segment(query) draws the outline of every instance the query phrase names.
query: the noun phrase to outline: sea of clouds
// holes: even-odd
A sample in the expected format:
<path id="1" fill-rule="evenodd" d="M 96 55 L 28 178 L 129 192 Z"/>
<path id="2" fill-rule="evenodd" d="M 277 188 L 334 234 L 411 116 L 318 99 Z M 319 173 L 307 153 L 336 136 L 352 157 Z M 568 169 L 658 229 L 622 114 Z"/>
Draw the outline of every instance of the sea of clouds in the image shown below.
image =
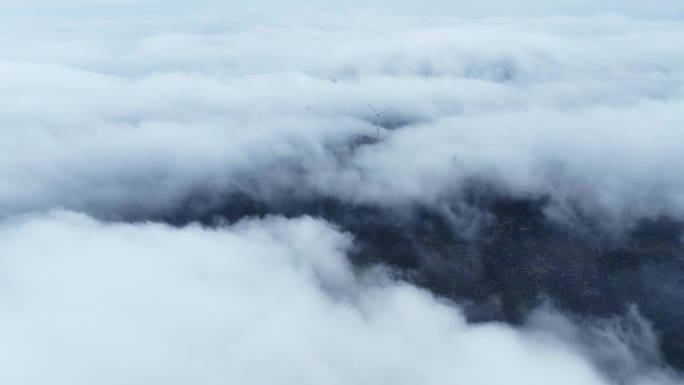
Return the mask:
<path id="1" fill-rule="evenodd" d="M 437 207 L 472 178 L 483 178 L 511 197 L 550 199 L 544 215 L 571 227 L 588 220 L 611 234 L 627 231 L 644 218 L 666 217 L 684 222 L 684 132 L 684 64 L 682 8 L 676 1 L 560 2 L 554 7 L 538 0 L 511 3 L 489 0 L 477 6 L 434 1 L 395 7 L 390 2 L 336 6 L 310 1 L 287 7 L 265 1 L 249 6 L 212 2 L 50 1 L 0 2 L 8 12 L 0 16 L 0 313 L 0 381 L 9 384 L 228 384 L 504 384 L 682 384 L 681 374 L 663 362 L 657 347 L 659 335 L 635 308 L 618 318 L 583 323 L 550 305 L 539 308 L 521 325 L 467 323 L 460 305 L 393 277 L 382 266 L 358 269 L 347 258 L 356 238 L 329 219 L 307 216 L 289 218 L 273 215 L 208 226 L 172 226 L 159 219 L 188 209 L 187 200 L 201 193 L 206 207 L 236 192 L 265 202 L 322 197 L 345 203 L 400 211 L 415 205 Z M 382 116 L 379 142 L 374 144 L 375 118 L 367 104 L 392 109 Z"/>

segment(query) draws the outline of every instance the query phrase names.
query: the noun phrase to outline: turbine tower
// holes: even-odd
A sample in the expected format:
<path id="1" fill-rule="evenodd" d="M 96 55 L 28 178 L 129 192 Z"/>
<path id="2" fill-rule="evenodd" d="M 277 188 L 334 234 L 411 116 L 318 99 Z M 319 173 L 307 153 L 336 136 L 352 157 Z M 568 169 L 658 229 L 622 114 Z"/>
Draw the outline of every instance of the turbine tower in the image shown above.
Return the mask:
<path id="1" fill-rule="evenodd" d="M 367 103 L 369 106 L 374 112 L 376 116 L 376 140 L 379 140 L 379 131 L 380 115 L 392 108 L 393 107 L 388 107 L 388 108 L 380 112 L 379 112 L 372 106 L 368 103 Z"/>

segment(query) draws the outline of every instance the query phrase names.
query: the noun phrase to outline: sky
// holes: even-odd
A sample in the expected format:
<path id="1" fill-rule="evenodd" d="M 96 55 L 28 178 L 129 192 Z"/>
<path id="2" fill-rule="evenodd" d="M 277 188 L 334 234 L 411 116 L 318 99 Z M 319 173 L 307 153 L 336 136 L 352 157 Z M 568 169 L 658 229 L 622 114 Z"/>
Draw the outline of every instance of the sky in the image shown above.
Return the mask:
<path id="1" fill-rule="evenodd" d="M 380 244 L 380 259 L 371 264 L 357 264 L 367 223 L 422 224 L 415 208 L 436 213 L 447 223 L 452 236 L 479 245 L 499 214 L 479 204 L 491 199 L 545 202 L 539 214 L 551 227 L 576 235 L 591 230 L 610 250 L 647 220 L 684 224 L 684 133 L 684 50 L 676 49 L 684 39 L 684 8 L 675 1 L 481 1 L 476 4 L 433 1 L 404 6 L 382 1 L 335 4 L 318 1 L 250 2 L 250 6 L 213 1 L 27 1 L 0 1 L 0 106 L 0 301 L 0 382 L 22 384 L 225 384 L 400 384 L 405 383 L 680 384 L 683 370 L 662 347 L 663 334 L 678 326 L 652 315 L 683 315 L 671 309 L 682 296 L 681 229 L 673 237 L 674 257 L 648 260 L 623 282 L 647 282 L 664 307 L 644 311 L 638 300 L 609 315 L 578 314 L 549 292 L 518 321 L 470 322 L 468 300 L 444 295 L 415 279 Z M 421 266 L 430 266 L 436 256 L 418 248 L 410 252 Z M 382 116 L 377 143 L 375 120 L 368 103 L 379 109 L 393 107 Z M 465 265 L 457 256 L 440 254 L 452 267 Z M 478 272 L 488 260 L 477 252 L 472 262 Z M 494 295 L 485 299 L 496 307 L 503 300 Z M 489 187 L 472 192 L 473 180 Z M 662 288 L 655 283 L 672 281 L 674 287 Z"/>
<path id="2" fill-rule="evenodd" d="M 310 7 L 334 11 L 338 11 L 351 8 L 367 8 L 412 14 L 479 17 L 505 16 L 532 17 L 548 16 L 561 14 L 585 16 L 600 13 L 623 14 L 635 18 L 678 19 L 684 16 L 684 9 L 677 2 L 669 0 L 657 0 L 646 3 L 634 0 L 617 1 L 613 0 L 590 1 L 586 0 L 561 0 L 550 2 L 539 0 L 528 0 L 513 2 L 504 2 L 500 0 L 485 0 L 476 2 L 433 0 L 424 1 L 418 4 L 400 3 L 382 0 L 362 1 L 354 0 L 346 2 L 342 5 L 333 1 L 311 0 L 299 0 L 285 6 L 280 2 L 272 0 L 257 0 L 248 3 L 233 1 L 200 0 L 191 3 L 183 0 L 162 1 L 158 0 L 144 0 L 140 1 L 124 0 L 115 1 L 107 0 L 84 1 L 80 0 L 28 0 L 24 1 L 2 0 L 3 4 L 19 12 L 35 12 L 72 17 L 77 17 L 102 10 L 116 10 L 124 14 L 169 12 L 178 10 L 217 9 L 227 12 L 248 9 L 294 9 L 302 7 Z"/>

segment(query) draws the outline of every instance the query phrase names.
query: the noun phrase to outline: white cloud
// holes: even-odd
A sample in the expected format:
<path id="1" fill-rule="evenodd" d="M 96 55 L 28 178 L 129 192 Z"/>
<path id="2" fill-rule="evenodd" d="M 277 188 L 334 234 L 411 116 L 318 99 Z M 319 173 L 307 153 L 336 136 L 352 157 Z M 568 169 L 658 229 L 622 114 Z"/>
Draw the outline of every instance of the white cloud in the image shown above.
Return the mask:
<path id="1" fill-rule="evenodd" d="M 156 224 L 129 225 L 100 223 L 80 214 L 56 212 L 6 222 L 0 228 L 0 279 L 3 291 L 0 307 L 0 327 L 3 343 L 0 377 L 4 383 L 40 384 L 133 383 L 197 383 L 290 384 L 315 383 L 338 384 L 467 383 L 586 384 L 606 383 L 570 340 L 563 342 L 544 331 L 532 333 L 497 324 L 468 326 L 457 308 L 439 302 L 426 292 L 404 284 L 355 278 L 343 253 L 350 244 L 350 238 L 320 221 L 308 218 L 289 220 L 273 217 L 258 221 L 244 221 L 230 228 L 206 229 L 194 226 L 178 229 Z M 564 319 L 546 320 L 545 325 L 563 325 Z M 603 348 L 620 349 L 621 343 L 615 341 Z"/>
<path id="2" fill-rule="evenodd" d="M 684 51 L 676 49 L 684 37 L 682 23 L 658 19 L 679 17 L 675 2 L 523 3 L 480 2 L 478 6 L 422 1 L 420 17 L 405 9 L 380 12 L 382 2 L 337 13 L 311 7 L 322 3 L 300 3 L 296 11 L 266 6 L 228 12 L 229 4 L 176 2 L 163 8 L 158 2 L 105 2 L 80 8 L 79 2 L 29 2 L 8 6 L 0 32 L 13 38 L 0 42 L 0 218 L 0 331 L 5 341 L 0 378 L 6 383 L 394 383 L 606 383 L 592 364 L 603 361 L 578 333 L 584 329 L 548 311 L 523 330 L 496 324 L 469 326 L 455 304 L 444 304 L 419 289 L 380 277 L 385 284 L 358 282 L 344 256 L 352 240 L 319 220 L 268 218 L 212 230 L 193 226 L 179 230 L 156 224 L 103 224 L 92 217 L 114 219 L 134 213 L 139 217 L 180 210 L 180 202 L 199 190 L 218 195 L 241 190 L 268 200 L 288 190 L 304 196 L 325 195 L 348 202 L 400 207 L 414 203 L 439 204 L 468 176 L 484 175 L 515 196 L 552 196 L 547 216 L 572 221 L 572 208 L 581 207 L 611 226 L 627 226 L 631 220 L 665 214 L 684 221 L 684 185 L 679 171 L 684 165 L 683 107 Z M 382 142 L 341 156 L 347 142 L 362 134 L 375 135 L 374 121 L 366 103 L 394 107 L 383 119 Z M 639 361 L 610 328 L 599 328 L 609 341 L 601 354 L 624 353 L 611 363 L 624 367 Z M 675 378 L 648 366 L 621 378 L 634 383 L 667 382 Z M 452 160 L 456 153 L 468 165 L 457 170 Z M 465 18 L 480 15 L 524 17 Z M 51 212 L 59 208 L 87 213 Z"/>
<path id="3" fill-rule="evenodd" d="M 39 35 L 55 29 L 55 36 L 36 43 L 30 37 L 0 46 L 3 57 L 3 130 L 2 195 L 5 213 L 44 209 L 55 206 L 111 213 L 126 207 L 143 207 L 155 210 L 172 205 L 198 185 L 235 186 L 245 174 L 262 175 L 260 191 L 291 183 L 298 189 L 337 196 L 353 201 L 391 204 L 434 200 L 448 192 L 453 178 L 452 155 L 457 154 L 470 165 L 470 172 L 494 171 L 513 191 L 534 195 L 550 193 L 558 203 L 557 216 L 569 203 L 602 211 L 616 223 L 645 213 L 681 216 L 683 188 L 676 171 L 684 162 L 680 127 L 684 56 L 674 48 L 684 32 L 679 24 L 614 17 L 523 19 L 474 19 L 420 18 L 359 12 L 339 15 L 310 11 L 301 15 L 249 20 L 237 31 L 220 25 L 220 15 L 209 23 L 210 33 L 195 30 L 203 18 L 170 24 L 140 23 L 122 35 L 89 36 L 77 33 L 95 28 L 75 23 L 75 32 L 63 33 L 63 27 L 45 26 Z M 384 144 L 360 151 L 344 166 L 321 148 L 323 143 L 340 142 L 360 133 L 374 134 L 368 102 L 395 107 L 383 119 L 416 123 L 393 133 L 383 130 Z M 558 170 L 550 165 L 560 165 L 571 184 L 555 187 Z M 138 106 L 141 110 L 141 127 L 135 127 Z M 289 170 L 304 170 L 295 180 Z M 166 26 L 176 28 L 168 32 L 155 31 Z"/>

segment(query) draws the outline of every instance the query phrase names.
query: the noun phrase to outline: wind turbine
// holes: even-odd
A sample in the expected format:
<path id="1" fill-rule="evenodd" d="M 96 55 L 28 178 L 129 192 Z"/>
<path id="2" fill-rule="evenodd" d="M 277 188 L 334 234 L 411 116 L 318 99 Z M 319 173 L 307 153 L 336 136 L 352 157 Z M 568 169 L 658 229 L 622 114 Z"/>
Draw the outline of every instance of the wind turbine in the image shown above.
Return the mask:
<path id="1" fill-rule="evenodd" d="M 453 163 L 456 168 L 460 169 L 465 168 L 467 167 L 467 163 L 464 162 L 458 155 L 454 154 L 452 157 Z"/>
<path id="2" fill-rule="evenodd" d="M 371 109 L 373 109 L 374 112 L 376 116 L 376 140 L 379 140 L 379 129 L 380 115 L 392 108 L 393 107 L 390 107 L 380 112 L 379 112 L 372 106 L 368 103 L 367 103 Z"/>

